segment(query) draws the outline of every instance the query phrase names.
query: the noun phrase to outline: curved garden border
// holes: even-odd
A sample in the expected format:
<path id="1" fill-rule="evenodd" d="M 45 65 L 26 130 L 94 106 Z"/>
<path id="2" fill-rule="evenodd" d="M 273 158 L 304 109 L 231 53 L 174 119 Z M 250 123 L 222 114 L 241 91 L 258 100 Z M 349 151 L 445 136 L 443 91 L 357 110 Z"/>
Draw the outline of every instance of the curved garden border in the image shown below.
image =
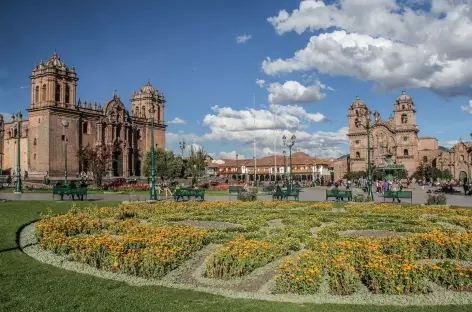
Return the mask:
<path id="1" fill-rule="evenodd" d="M 207 257 L 212 250 L 219 246 L 213 244 L 205 247 L 196 253 L 192 258 L 175 270 L 168 274 L 160 280 L 147 279 L 128 275 L 103 271 L 81 263 L 66 260 L 66 258 L 40 248 L 35 233 L 35 222 L 24 227 L 20 234 L 19 244 L 22 251 L 29 256 L 41 262 L 63 269 L 80 273 L 117 281 L 125 282 L 133 286 L 162 286 L 173 288 L 198 291 L 235 298 L 263 300 L 296 303 L 336 304 L 384 305 L 407 306 L 461 305 L 466 304 L 472 304 L 472 292 L 459 292 L 446 290 L 435 284 L 430 284 L 434 292 L 423 295 L 396 295 L 372 294 L 365 287 L 353 295 L 343 296 L 329 294 L 325 281 L 319 294 L 312 295 L 282 294 L 270 294 L 270 288 L 273 280 L 269 280 L 256 291 L 246 291 L 252 287 L 242 287 L 242 291 L 229 290 L 228 287 L 239 283 L 247 286 L 252 281 L 267 275 L 281 261 L 277 260 L 261 268 L 257 269 L 246 277 L 228 281 L 216 280 L 205 278 L 203 274 Z"/>

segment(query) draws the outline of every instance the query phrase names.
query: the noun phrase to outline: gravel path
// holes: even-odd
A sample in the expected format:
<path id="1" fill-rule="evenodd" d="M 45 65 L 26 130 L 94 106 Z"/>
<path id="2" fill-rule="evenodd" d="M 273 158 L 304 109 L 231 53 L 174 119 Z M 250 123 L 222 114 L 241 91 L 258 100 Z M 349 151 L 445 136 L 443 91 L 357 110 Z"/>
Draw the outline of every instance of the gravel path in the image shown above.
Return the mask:
<path id="1" fill-rule="evenodd" d="M 203 280 L 210 280 L 203 277 L 206 259 L 212 250 L 220 246 L 212 244 L 195 253 L 194 257 L 185 263 L 179 268 L 160 280 L 155 280 L 103 271 L 81 263 L 68 261 L 65 257 L 56 255 L 39 247 L 35 234 L 35 225 L 31 224 L 25 227 L 20 234 L 20 246 L 24 253 L 37 260 L 63 269 L 108 279 L 125 282 L 133 286 L 164 286 L 172 288 L 200 291 L 234 298 L 255 299 L 284 302 L 301 303 L 332 304 L 394 305 L 402 306 L 421 305 L 430 305 L 472 304 L 472 292 L 457 292 L 444 290 L 436 285 L 432 293 L 424 295 L 377 295 L 366 292 L 365 287 L 353 295 L 345 296 L 339 296 L 329 295 L 326 285 L 319 294 L 313 295 L 279 294 L 271 294 L 270 289 L 273 282 L 269 279 L 264 285 L 261 277 L 265 276 L 268 278 L 272 276 L 271 270 L 281 263 L 281 258 L 262 268 L 257 269 L 247 277 L 230 281 L 211 280 L 203 282 Z"/>

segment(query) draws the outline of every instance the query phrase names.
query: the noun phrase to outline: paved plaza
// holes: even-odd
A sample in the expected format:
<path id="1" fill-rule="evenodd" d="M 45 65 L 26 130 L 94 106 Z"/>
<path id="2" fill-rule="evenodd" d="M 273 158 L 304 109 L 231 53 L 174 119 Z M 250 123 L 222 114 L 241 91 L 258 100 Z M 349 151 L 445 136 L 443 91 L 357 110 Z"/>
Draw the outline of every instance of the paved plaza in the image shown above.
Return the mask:
<path id="1" fill-rule="evenodd" d="M 90 194 L 87 199 L 89 201 L 144 201 L 149 199 L 148 195 L 136 195 L 114 194 Z M 24 193 L 20 195 L 9 193 L 0 193 L 0 199 L 15 200 L 52 200 L 53 198 L 52 193 Z M 300 201 L 325 201 L 325 188 L 309 188 L 300 193 Z M 472 206 L 472 196 L 465 196 L 461 193 L 456 195 L 447 195 L 447 204 L 455 206 Z M 418 204 L 423 204 L 427 196 L 426 190 L 420 189 L 413 190 L 413 203 Z M 237 196 L 206 196 L 205 200 L 235 200 Z M 374 194 L 375 200 L 377 202 L 384 202 L 382 195 Z M 271 196 L 266 195 L 264 196 L 259 196 L 260 199 L 271 200 Z M 166 200 L 166 196 L 160 196 L 160 200 Z M 402 199 L 402 202 L 409 203 L 408 199 Z M 56 195 L 55 200 L 59 201 L 60 197 Z M 69 202 L 69 200 L 66 196 L 63 198 L 67 198 L 64 202 Z M 391 202 L 390 198 L 387 202 Z M 167 200 L 171 199 L 169 196 Z"/>

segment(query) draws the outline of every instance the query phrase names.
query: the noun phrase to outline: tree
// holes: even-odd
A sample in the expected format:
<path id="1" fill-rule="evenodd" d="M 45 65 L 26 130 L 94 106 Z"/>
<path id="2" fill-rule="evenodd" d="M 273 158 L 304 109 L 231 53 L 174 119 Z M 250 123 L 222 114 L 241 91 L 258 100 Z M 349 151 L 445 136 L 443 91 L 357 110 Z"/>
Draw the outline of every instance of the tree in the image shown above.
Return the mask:
<path id="1" fill-rule="evenodd" d="M 79 149 L 76 156 L 78 162 L 83 164 L 84 170 L 93 172 L 93 178 L 96 185 L 99 186 L 102 184 L 103 179 L 106 175 L 112 160 L 112 156 L 118 147 L 115 143 L 113 146 L 103 144 L 99 146 L 93 147 L 89 144 Z"/>
<path id="2" fill-rule="evenodd" d="M 444 179 L 448 180 L 452 178 L 452 176 L 451 172 L 447 169 L 443 171 L 442 171 L 438 168 L 425 164 L 421 163 L 418 167 L 412 176 L 414 178 L 418 180 L 423 180 L 423 177 L 428 181 L 440 179 Z"/>
<path id="3" fill-rule="evenodd" d="M 351 180 L 356 180 L 362 178 L 366 178 L 366 172 L 362 171 L 350 171 L 352 172 L 347 172 L 343 177 L 344 179 Z"/>
<path id="4" fill-rule="evenodd" d="M 164 179 L 168 179 L 172 180 L 176 178 L 181 176 L 183 164 L 182 158 L 180 156 L 176 156 L 172 151 L 166 151 L 161 148 L 157 148 L 154 153 L 155 159 L 155 170 L 156 176 L 162 180 Z M 143 171 L 145 176 L 149 177 L 151 172 L 150 173 L 151 163 L 151 153 L 149 150 L 145 155 L 143 167 Z"/>
<path id="5" fill-rule="evenodd" d="M 206 165 L 205 160 L 207 155 L 205 151 L 201 148 L 197 148 L 192 147 L 189 156 L 186 161 L 185 166 L 185 170 L 186 176 L 192 176 L 192 185 L 196 185 L 198 176 L 201 176 L 205 171 Z"/>

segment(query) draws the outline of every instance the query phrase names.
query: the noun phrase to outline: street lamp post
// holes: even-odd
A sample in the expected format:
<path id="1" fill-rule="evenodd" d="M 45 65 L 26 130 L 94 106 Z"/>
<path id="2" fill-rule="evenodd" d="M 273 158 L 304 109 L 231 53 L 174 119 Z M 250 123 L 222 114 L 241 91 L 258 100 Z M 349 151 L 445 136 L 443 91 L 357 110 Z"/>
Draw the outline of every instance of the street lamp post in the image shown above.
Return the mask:
<path id="1" fill-rule="evenodd" d="M 272 166 L 271 168 L 272 163 L 270 161 L 269 164 L 269 182 L 272 182 L 271 177 L 272 179 Z"/>
<path id="2" fill-rule="evenodd" d="M 69 123 L 66 119 L 62 119 L 61 122 L 62 125 L 64 129 L 64 142 L 65 140 L 64 149 L 64 182 L 66 186 L 68 182 L 67 177 L 68 177 L 68 173 L 67 168 L 68 168 L 67 163 L 67 153 L 68 145 L 67 134 L 67 129 L 69 125 Z"/>
<path id="3" fill-rule="evenodd" d="M 287 169 L 286 164 L 286 150 L 283 150 L 284 167 L 284 181 L 286 184 L 287 177 L 286 173 Z"/>
<path id="4" fill-rule="evenodd" d="M 368 168 L 368 199 L 370 200 L 374 200 L 373 194 L 372 183 L 372 176 L 371 155 L 371 143 L 370 136 L 371 132 L 370 117 L 370 111 L 369 111 L 367 116 L 366 123 L 367 124 L 363 125 L 361 123 L 359 119 L 356 119 L 355 123 L 357 127 L 361 126 L 362 125 L 367 131 L 368 146 L 367 150 L 368 158 L 367 156 Z"/>
<path id="5" fill-rule="evenodd" d="M 236 154 L 236 175 L 238 182 L 239 180 L 239 173 L 238 160 L 238 156 L 240 155 Z"/>
<path id="6" fill-rule="evenodd" d="M 183 154 L 186 147 L 187 146 L 184 140 L 183 140 L 179 142 L 179 144 L 181 151 L 181 155 L 183 159 Z"/>
<path id="7" fill-rule="evenodd" d="M 20 162 L 20 147 L 21 133 L 22 119 L 23 115 L 22 115 L 21 111 L 16 114 L 17 128 L 17 162 L 16 183 L 15 194 L 21 194 L 22 192 L 21 169 Z"/>
<path id="8" fill-rule="evenodd" d="M 154 105 L 151 105 L 149 112 L 150 112 L 151 116 L 150 124 L 151 136 L 151 175 L 150 196 L 150 200 L 157 200 L 156 187 L 155 158 L 154 137 L 154 116 L 155 110 Z"/>
<path id="9" fill-rule="evenodd" d="M 289 148 L 289 158 L 290 162 L 289 166 L 290 168 L 290 172 L 289 177 L 290 177 L 289 181 L 290 187 L 292 186 L 293 182 L 293 178 L 292 161 L 292 157 L 291 150 L 295 143 L 296 137 L 295 135 L 292 135 L 291 139 L 291 143 L 287 142 L 287 138 L 284 134 L 283 138 L 282 136 L 283 144 Z"/>

